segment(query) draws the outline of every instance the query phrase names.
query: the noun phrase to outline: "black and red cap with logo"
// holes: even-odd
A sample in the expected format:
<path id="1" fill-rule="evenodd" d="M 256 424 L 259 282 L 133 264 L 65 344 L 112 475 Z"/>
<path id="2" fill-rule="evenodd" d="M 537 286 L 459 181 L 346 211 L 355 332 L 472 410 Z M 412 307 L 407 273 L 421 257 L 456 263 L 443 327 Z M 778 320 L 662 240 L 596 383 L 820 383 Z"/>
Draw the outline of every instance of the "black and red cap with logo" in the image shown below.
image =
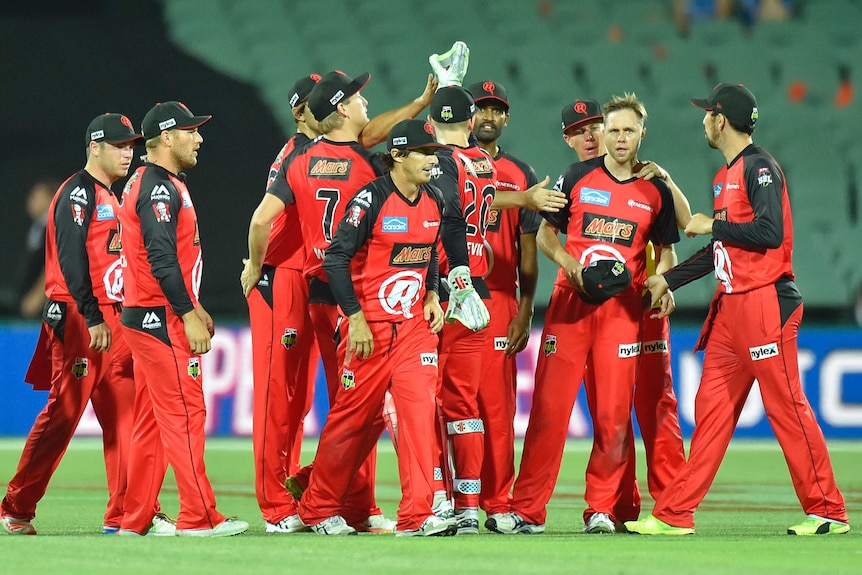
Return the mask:
<path id="1" fill-rule="evenodd" d="M 586 123 L 597 121 L 603 121 L 603 114 L 601 105 L 596 100 L 586 99 L 579 99 L 563 107 L 561 114 L 563 133 L 570 128 Z"/>
<path id="2" fill-rule="evenodd" d="M 363 73 L 355 78 L 351 78 L 341 71 L 332 71 L 323 76 L 312 88 L 308 96 L 308 106 L 317 121 L 321 121 L 337 110 L 338 104 L 356 94 L 366 86 L 371 77 L 369 73 Z"/>
<path id="3" fill-rule="evenodd" d="M 432 98 L 430 105 L 430 114 L 432 119 L 436 122 L 451 124 L 467 121 L 474 116 L 476 108 L 473 98 L 470 92 L 459 86 L 449 86 L 438 89 Z"/>
<path id="4" fill-rule="evenodd" d="M 508 100 L 506 88 L 501 84 L 488 80 L 471 84 L 468 90 L 472 94 L 475 104 L 480 107 L 489 105 L 495 103 L 508 112 L 510 106 Z"/>
<path id="5" fill-rule="evenodd" d="M 733 84 L 721 83 L 716 85 L 708 98 L 704 99 L 694 98 L 690 100 L 693 105 L 704 110 L 720 113 L 730 120 L 732 124 L 753 129 L 759 116 L 757 102 L 754 94 L 741 84 Z"/>
<path id="6" fill-rule="evenodd" d="M 579 294 L 582 299 L 588 303 L 599 304 L 615 296 L 625 290 L 631 284 L 632 275 L 628 267 L 620 261 L 608 259 L 594 261 L 583 269 L 582 275 L 584 288 L 584 292 Z"/>
<path id="7" fill-rule="evenodd" d="M 319 74 L 312 73 L 297 80 L 290 91 L 289 105 L 293 108 L 307 100 L 312 90 L 322 78 Z"/>
<path id="8" fill-rule="evenodd" d="M 408 119 L 400 122 L 394 126 L 390 132 L 388 139 L 388 149 L 398 149 L 403 151 L 420 149 L 425 148 L 444 148 L 449 147 L 436 142 L 431 126 L 422 120 Z"/>
<path id="9" fill-rule="evenodd" d="M 186 130 L 196 128 L 208 122 L 212 117 L 211 115 L 201 116 L 195 116 L 186 105 L 178 101 L 169 101 L 158 103 L 149 110 L 142 121 L 142 134 L 148 140 L 159 136 L 162 131 L 176 129 Z"/>
<path id="10" fill-rule="evenodd" d="M 143 141 L 143 136 L 135 132 L 131 120 L 125 115 L 114 113 L 105 113 L 93 119 L 88 126 L 85 137 L 85 145 L 89 145 L 90 142 L 104 142 L 112 144 L 120 144 L 130 142 L 137 144 Z"/>

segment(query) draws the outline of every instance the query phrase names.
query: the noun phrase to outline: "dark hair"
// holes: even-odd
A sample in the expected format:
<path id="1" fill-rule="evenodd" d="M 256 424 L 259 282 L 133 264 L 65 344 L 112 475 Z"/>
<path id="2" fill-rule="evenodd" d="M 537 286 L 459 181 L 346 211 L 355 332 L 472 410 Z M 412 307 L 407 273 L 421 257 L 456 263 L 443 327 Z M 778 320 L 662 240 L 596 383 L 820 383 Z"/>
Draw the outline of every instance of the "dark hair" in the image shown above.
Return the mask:
<path id="1" fill-rule="evenodd" d="M 726 119 L 731 126 L 733 128 L 738 132 L 747 134 L 752 135 L 754 130 L 756 126 L 752 125 L 743 125 L 736 122 L 725 115 Z M 716 110 L 712 110 L 711 113 L 712 116 L 716 116 L 722 112 Z"/>
<path id="2" fill-rule="evenodd" d="M 394 168 L 394 163 L 395 165 L 394 159 L 390 153 L 378 152 L 380 159 L 389 172 Z"/>

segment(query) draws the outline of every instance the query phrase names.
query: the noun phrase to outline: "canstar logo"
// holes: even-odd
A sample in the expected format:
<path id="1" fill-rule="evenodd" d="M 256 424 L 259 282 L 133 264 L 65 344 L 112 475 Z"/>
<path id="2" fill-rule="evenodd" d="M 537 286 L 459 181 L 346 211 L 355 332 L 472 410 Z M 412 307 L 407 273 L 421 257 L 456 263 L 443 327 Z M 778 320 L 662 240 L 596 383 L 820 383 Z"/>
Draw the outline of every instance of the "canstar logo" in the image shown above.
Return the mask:
<path id="1" fill-rule="evenodd" d="M 642 350 L 644 354 L 657 354 L 655 353 L 665 354 L 669 353 L 669 346 L 667 340 L 657 340 L 653 341 L 646 341 L 642 343 L 643 347 Z"/>
<path id="2" fill-rule="evenodd" d="M 626 344 L 620 344 L 618 350 L 618 357 L 623 358 L 627 358 L 634 357 L 640 355 L 641 351 L 641 344 L 639 341 L 638 343 Z"/>
<path id="3" fill-rule="evenodd" d="M 309 167 L 308 176 L 315 178 L 320 178 L 344 180 L 348 179 L 352 164 L 352 160 L 348 159 L 339 159 L 312 157 Z"/>
<path id="4" fill-rule="evenodd" d="M 603 206 L 609 206 L 611 198 L 611 193 L 609 192 L 585 187 L 581 189 L 580 196 L 580 203 L 593 204 Z"/>
<path id="5" fill-rule="evenodd" d="M 728 183 L 726 189 L 729 190 L 741 189 L 741 187 L 739 184 L 733 183 Z"/>
<path id="6" fill-rule="evenodd" d="M 382 232 L 408 232 L 408 221 L 406 217 L 384 216 L 382 224 Z"/>
<path id="7" fill-rule="evenodd" d="M 403 266 L 426 267 L 431 259 L 432 246 L 407 244 L 395 244 L 393 248 L 390 264 L 394 266 Z"/>
<path id="8" fill-rule="evenodd" d="M 631 208 L 636 208 L 644 210 L 652 213 L 654 211 L 652 206 L 647 204 L 635 201 L 630 199 L 626 204 Z"/>
<path id="9" fill-rule="evenodd" d="M 714 197 L 718 197 L 721 194 L 722 190 L 722 184 L 720 183 L 714 185 L 713 190 Z"/>
<path id="10" fill-rule="evenodd" d="M 158 329 L 162 327 L 162 322 L 158 315 L 154 312 L 147 312 L 144 317 L 142 321 L 141 328 L 147 330 L 151 330 Z"/>
<path id="11" fill-rule="evenodd" d="M 101 221 L 115 219 L 115 214 L 112 205 L 108 204 L 98 204 L 96 208 L 96 220 Z"/>
<path id="12" fill-rule="evenodd" d="M 583 236 L 611 243 L 615 243 L 631 247 L 633 242 L 637 228 L 636 223 L 616 218 L 610 219 L 605 216 L 587 213 L 583 215 Z"/>
<path id="13" fill-rule="evenodd" d="M 508 344 L 508 339 L 505 337 L 495 337 L 493 342 L 495 351 L 501 351 L 505 350 Z"/>
<path id="14" fill-rule="evenodd" d="M 420 361 L 422 366 L 427 366 L 431 365 L 436 366 L 438 365 L 438 357 L 436 353 L 420 353 Z"/>
<path id="15" fill-rule="evenodd" d="M 760 360 L 778 356 L 780 354 L 776 343 L 774 342 L 769 344 L 757 347 L 748 348 L 749 350 L 752 361 L 758 361 Z"/>

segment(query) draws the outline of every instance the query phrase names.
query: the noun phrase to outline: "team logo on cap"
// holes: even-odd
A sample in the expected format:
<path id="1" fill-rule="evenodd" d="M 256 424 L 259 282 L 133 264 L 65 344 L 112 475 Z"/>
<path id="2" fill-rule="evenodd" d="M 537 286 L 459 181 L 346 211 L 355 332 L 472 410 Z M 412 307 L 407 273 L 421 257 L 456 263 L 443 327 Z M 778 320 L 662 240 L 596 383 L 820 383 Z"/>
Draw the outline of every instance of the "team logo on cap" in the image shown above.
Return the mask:
<path id="1" fill-rule="evenodd" d="M 451 106 L 445 105 L 441 107 L 441 118 L 445 121 L 451 120 L 454 116 Z"/>
<path id="2" fill-rule="evenodd" d="M 484 91 L 492 95 L 494 95 L 494 94 L 496 87 L 494 83 L 489 81 L 483 83 L 482 88 Z"/>
<path id="3" fill-rule="evenodd" d="M 129 118 L 123 115 L 120 119 L 120 122 L 128 128 L 133 130 L 132 122 L 131 122 Z"/>
<path id="4" fill-rule="evenodd" d="M 322 78 L 322 76 L 318 74 L 314 73 L 309 75 L 309 77 L 316 82 L 319 82 Z"/>
<path id="5" fill-rule="evenodd" d="M 166 120 L 158 123 L 160 130 L 166 130 L 178 124 L 174 118 L 170 118 Z"/>
<path id="6" fill-rule="evenodd" d="M 91 133 L 90 138 L 93 141 L 97 140 L 104 137 L 104 131 L 102 130 L 98 130 L 96 131 Z"/>
<path id="7" fill-rule="evenodd" d="M 580 114 L 586 115 L 587 113 L 587 107 L 586 103 L 579 101 L 574 105 L 574 111 Z"/>
<path id="8" fill-rule="evenodd" d="M 424 129 L 426 133 L 433 135 L 433 129 L 429 123 L 427 122 L 425 122 L 423 126 Z"/>
<path id="9" fill-rule="evenodd" d="M 397 137 L 393 139 L 393 144 L 394 146 L 403 145 L 407 145 L 408 142 L 406 137 Z"/>
<path id="10" fill-rule="evenodd" d="M 753 108 L 753 109 L 750 117 L 752 122 L 754 122 L 758 119 L 759 115 L 757 106 Z"/>
<path id="11" fill-rule="evenodd" d="M 340 89 L 336 94 L 331 97 L 329 101 L 333 106 L 335 105 L 342 100 L 344 96 L 344 92 Z"/>

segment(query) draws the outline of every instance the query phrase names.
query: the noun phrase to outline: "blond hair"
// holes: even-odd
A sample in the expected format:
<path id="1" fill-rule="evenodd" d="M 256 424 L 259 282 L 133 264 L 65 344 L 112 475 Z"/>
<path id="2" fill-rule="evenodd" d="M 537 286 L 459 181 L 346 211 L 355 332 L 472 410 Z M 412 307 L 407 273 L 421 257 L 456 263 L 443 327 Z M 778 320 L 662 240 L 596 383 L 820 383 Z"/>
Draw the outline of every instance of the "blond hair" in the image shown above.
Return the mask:
<path id="1" fill-rule="evenodd" d="M 648 115 L 644 104 L 638 99 L 635 93 L 630 93 L 626 92 L 623 96 L 613 96 L 612 99 L 604 104 L 603 109 L 604 116 L 607 117 L 609 113 L 625 109 L 630 109 L 638 116 L 643 124 L 646 122 Z"/>

